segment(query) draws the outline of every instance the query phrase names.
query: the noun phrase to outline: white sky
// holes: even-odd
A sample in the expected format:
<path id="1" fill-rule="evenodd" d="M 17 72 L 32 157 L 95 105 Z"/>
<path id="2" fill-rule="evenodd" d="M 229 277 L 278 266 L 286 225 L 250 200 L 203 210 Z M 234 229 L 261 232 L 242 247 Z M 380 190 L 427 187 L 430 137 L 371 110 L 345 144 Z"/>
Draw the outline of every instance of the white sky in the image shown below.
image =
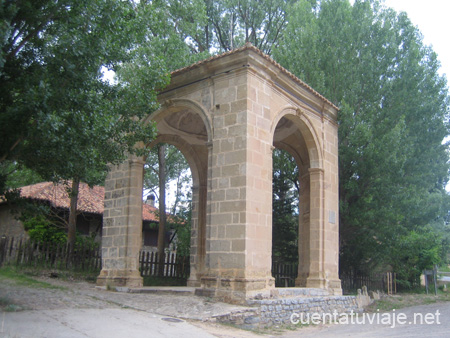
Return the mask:
<path id="1" fill-rule="evenodd" d="M 425 45 L 432 46 L 433 50 L 437 53 L 438 59 L 441 63 L 441 75 L 446 74 L 447 80 L 450 78 L 450 40 L 449 36 L 450 32 L 450 0 L 385 0 L 385 4 L 398 12 L 406 12 L 412 23 L 420 30 L 423 35 Z"/>

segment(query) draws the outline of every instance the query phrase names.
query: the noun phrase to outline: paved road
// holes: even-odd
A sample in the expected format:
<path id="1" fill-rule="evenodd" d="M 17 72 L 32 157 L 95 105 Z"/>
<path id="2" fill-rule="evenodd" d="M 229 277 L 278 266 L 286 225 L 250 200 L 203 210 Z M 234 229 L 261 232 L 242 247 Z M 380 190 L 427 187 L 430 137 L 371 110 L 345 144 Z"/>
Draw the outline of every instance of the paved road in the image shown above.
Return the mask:
<path id="1" fill-rule="evenodd" d="M 103 309 L 61 309 L 33 311 L 9 312 L 1 312 L 0 338 L 26 338 L 31 337 L 62 338 L 89 337 L 94 338 L 135 337 L 168 338 L 166 337 L 201 338 L 226 337 L 258 337 L 250 332 L 219 326 L 214 327 L 210 324 L 191 322 L 132 309 L 122 308 L 107 308 Z M 450 303 L 438 303 L 397 310 L 386 315 L 380 313 L 377 321 L 377 313 L 365 318 L 365 324 L 358 324 L 355 319 L 353 324 L 328 324 L 313 325 L 301 328 L 295 331 L 285 331 L 275 336 L 280 337 L 290 338 L 367 337 L 448 337 L 450 330 Z M 374 323 L 369 323 L 370 318 L 374 318 Z M 359 317 L 358 321 L 362 322 L 363 318 Z M 412 323 L 416 317 L 416 324 Z"/>
<path id="2" fill-rule="evenodd" d="M 220 315 L 242 307 L 211 301 L 206 298 L 190 295 L 156 294 L 134 294 L 102 290 L 89 283 L 61 281 L 47 278 L 41 280 L 55 286 L 53 288 L 36 286 L 30 287 L 5 278 L 0 278 L 0 338 L 83 337 L 120 338 L 161 337 L 204 338 L 219 337 L 223 338 L 244 337 L 252 338 L 257 336 L 251 333 L 209 322 L 203 322 L 216 315 Z M 10 311 L 13 306 L 18 312 L 8 312 L 8 302 Z"/>
<path id="3" fill-rule="evenodd" d="M 92 338 L 139 337 L 163 338 L 170 337 L 197 338 L 211 338 L 215 337 L 204 330 L 185 321 L 169 317 L 165 317 L 142 311 L 127 309 L 108 308 L 110 309 L 74 309 L 10 312 L 1 313 L 0 337 L 6 337 L 35 338 L 40 337 L 53 338 L 63 338 L 88 337 Z"/>

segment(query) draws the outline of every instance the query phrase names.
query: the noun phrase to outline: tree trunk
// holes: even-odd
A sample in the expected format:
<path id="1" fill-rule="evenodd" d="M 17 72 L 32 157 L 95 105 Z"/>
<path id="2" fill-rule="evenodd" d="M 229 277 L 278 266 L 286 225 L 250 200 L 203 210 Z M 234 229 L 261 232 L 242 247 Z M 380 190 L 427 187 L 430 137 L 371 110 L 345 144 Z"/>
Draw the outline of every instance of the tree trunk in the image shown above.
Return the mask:
<path id="1" fill-rule="evenodd" d="M 165 237 L 166 209 L 165 197 L 166 191 L 165 187 L 166 175 L 165 161 L 166 145 L 162 144 L 158 146 L 159 176 L 159 217 L 158 240 L 158 258 L 159 264 L 158 275 L 163 277 L 164 273 L 164 263 L 165 255 L 164 251 L 165 247 Z"/>
<path id="2" fill-rule="evenodd" d="M 73 178 L 71 190 L 69 195 L 70 199 L 69 221 L 68 226 L 67 244 L 73 249 L 75 243 L 76 237 L 76 226 L 77 210 L 77 206 L 79 189 L 80 179 L 77 177 Z"/>

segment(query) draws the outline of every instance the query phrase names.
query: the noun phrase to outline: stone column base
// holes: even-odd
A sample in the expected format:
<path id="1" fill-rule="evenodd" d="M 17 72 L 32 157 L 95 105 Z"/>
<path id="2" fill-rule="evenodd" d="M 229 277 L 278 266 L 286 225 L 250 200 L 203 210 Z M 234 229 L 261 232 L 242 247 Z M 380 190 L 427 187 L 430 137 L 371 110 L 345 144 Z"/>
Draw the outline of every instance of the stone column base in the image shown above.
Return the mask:
<path id="1" fill-rule="evenodd" d="M 271 292 L 275 287 L 275 281 L 273 277 L 263 278 L 234 278 L 212 277 L 201 277 L 201 287 L 196 289 L 195 294 L 197 295 L 214 298 L 221 301 L 233 304 L 246 304 L 247 299 L 258 298 L 266 298 L 270 296 Z"/>
<path id="2" fill-rule="evenodd" d="M 97 278 L 96 284 L 97 286 L 116 287 L 143 287 L 143 279 L 140 275 L 139 271 L 135 270 L 102 270 Z"/>
<path id="3" fill-rule="evenodd" d="M 192 278 L 190 277 L 187 281 L 187 286 L 190 287 L 199 287 L 201 286 L 201 282 L 197 279 L 196 278 Z"/>
<path id="4" fill-rule="evenodd" d="M 307 273 L 298 273 L 298 277 L 295 280 L 295 287 L 306 287 L 307 283 L 307 278 L 308 280 Z"/>
<path id="5" fill-rule="evenodd" d="M 343 293 L 340 279 L 331 279 L 329 280 L 328 281 L 328 290 L 334 295 L 342 295 Z"/>
<path id="6" fill-rule="evenodd" d="M 327 280 L 323 278 L 308 278 L 306 282 L 306 287 L 309 288 L 317 288 L 326 289 L 327 287 Z"/>

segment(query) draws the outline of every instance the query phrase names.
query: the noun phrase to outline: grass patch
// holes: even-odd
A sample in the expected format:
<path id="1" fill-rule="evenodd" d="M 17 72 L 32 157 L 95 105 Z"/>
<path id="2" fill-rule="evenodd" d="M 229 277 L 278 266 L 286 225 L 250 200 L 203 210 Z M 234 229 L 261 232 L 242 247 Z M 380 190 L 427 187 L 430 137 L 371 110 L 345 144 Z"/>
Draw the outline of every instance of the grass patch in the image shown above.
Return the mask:
<path id="1" fill-rule="evenodd" d="M 384 312 L 390 311 L 394 309 L 399 309 L 412 306 L 430 304 L 445 301 L 450 301 L 450 296 L 448 293 L 444 293 L 440 292 L 436 297 L 433 292 L 433 294 L 415 293 L 402 294 L 389 296 L 385 296 L 380 299 L 375 301 L 365 309 L 367 313 L 368 312 L 377 312 L 377 310 Z"/>
<path id="2" fill-rule="evenodd" d="M 91 283 L 95 283 L 98 276 L 100 272 L 88 272 L 69 270 L 60 270 L 36 269 L 34 270 L 28 270 L 24 273 L 34 275 L 40 277 L 49 277 L 62 280 L 71 282 L 76 281 L 85 281 Z"/>
<path id="3" fill-rule="evenodd" d="M 11 299 L 10 299 L 7 297 L 0 297 L 0 309 L 1 309 L 5 312 L 16 312 L 24 310 L 24 309 L 22 306 L 14 304 Z"/>
<path id="4" fill-rule="evenodd" d="M 12 304 L 11 300 L 7 297 L 0 297 L 0 307 L 5 307 L 10 305 L 11 304 Z"/>
<path id="5" fill-rule="evenodd" d="M 10 265 L 0 269 L 0 271 L 4 269 L 9 269 L 16 274 L 21 275 L 27 276 L 33 279 L 37 279 L 48 278 L 48 277 L 65 281 L 73 282 L 74 281 L 84 281 L 92 283 L 95 283 L 100 270 L 96 271 L 88 271 L 90 272 L 76 270 L 56 269 L 50 269 L 45 267 L 35 266 L 14 266 Z M 1 271 L 0 276 L 1 278 Z"/>
<path id="6" fill-rule="evenodd" d="M 0 281 L 4 282 L 5 281 L 10 281 L 14 282 L 14 284 L 27 287 L 34 288 L 60 289 L 66 289 L 59 286 L 55 286 L 49 283 L 41 281 L 35 279 L 31 276 L 22 271 L 21 271 L 16 268 L 11 266 L 10 266 L 0 268 Z"/>

